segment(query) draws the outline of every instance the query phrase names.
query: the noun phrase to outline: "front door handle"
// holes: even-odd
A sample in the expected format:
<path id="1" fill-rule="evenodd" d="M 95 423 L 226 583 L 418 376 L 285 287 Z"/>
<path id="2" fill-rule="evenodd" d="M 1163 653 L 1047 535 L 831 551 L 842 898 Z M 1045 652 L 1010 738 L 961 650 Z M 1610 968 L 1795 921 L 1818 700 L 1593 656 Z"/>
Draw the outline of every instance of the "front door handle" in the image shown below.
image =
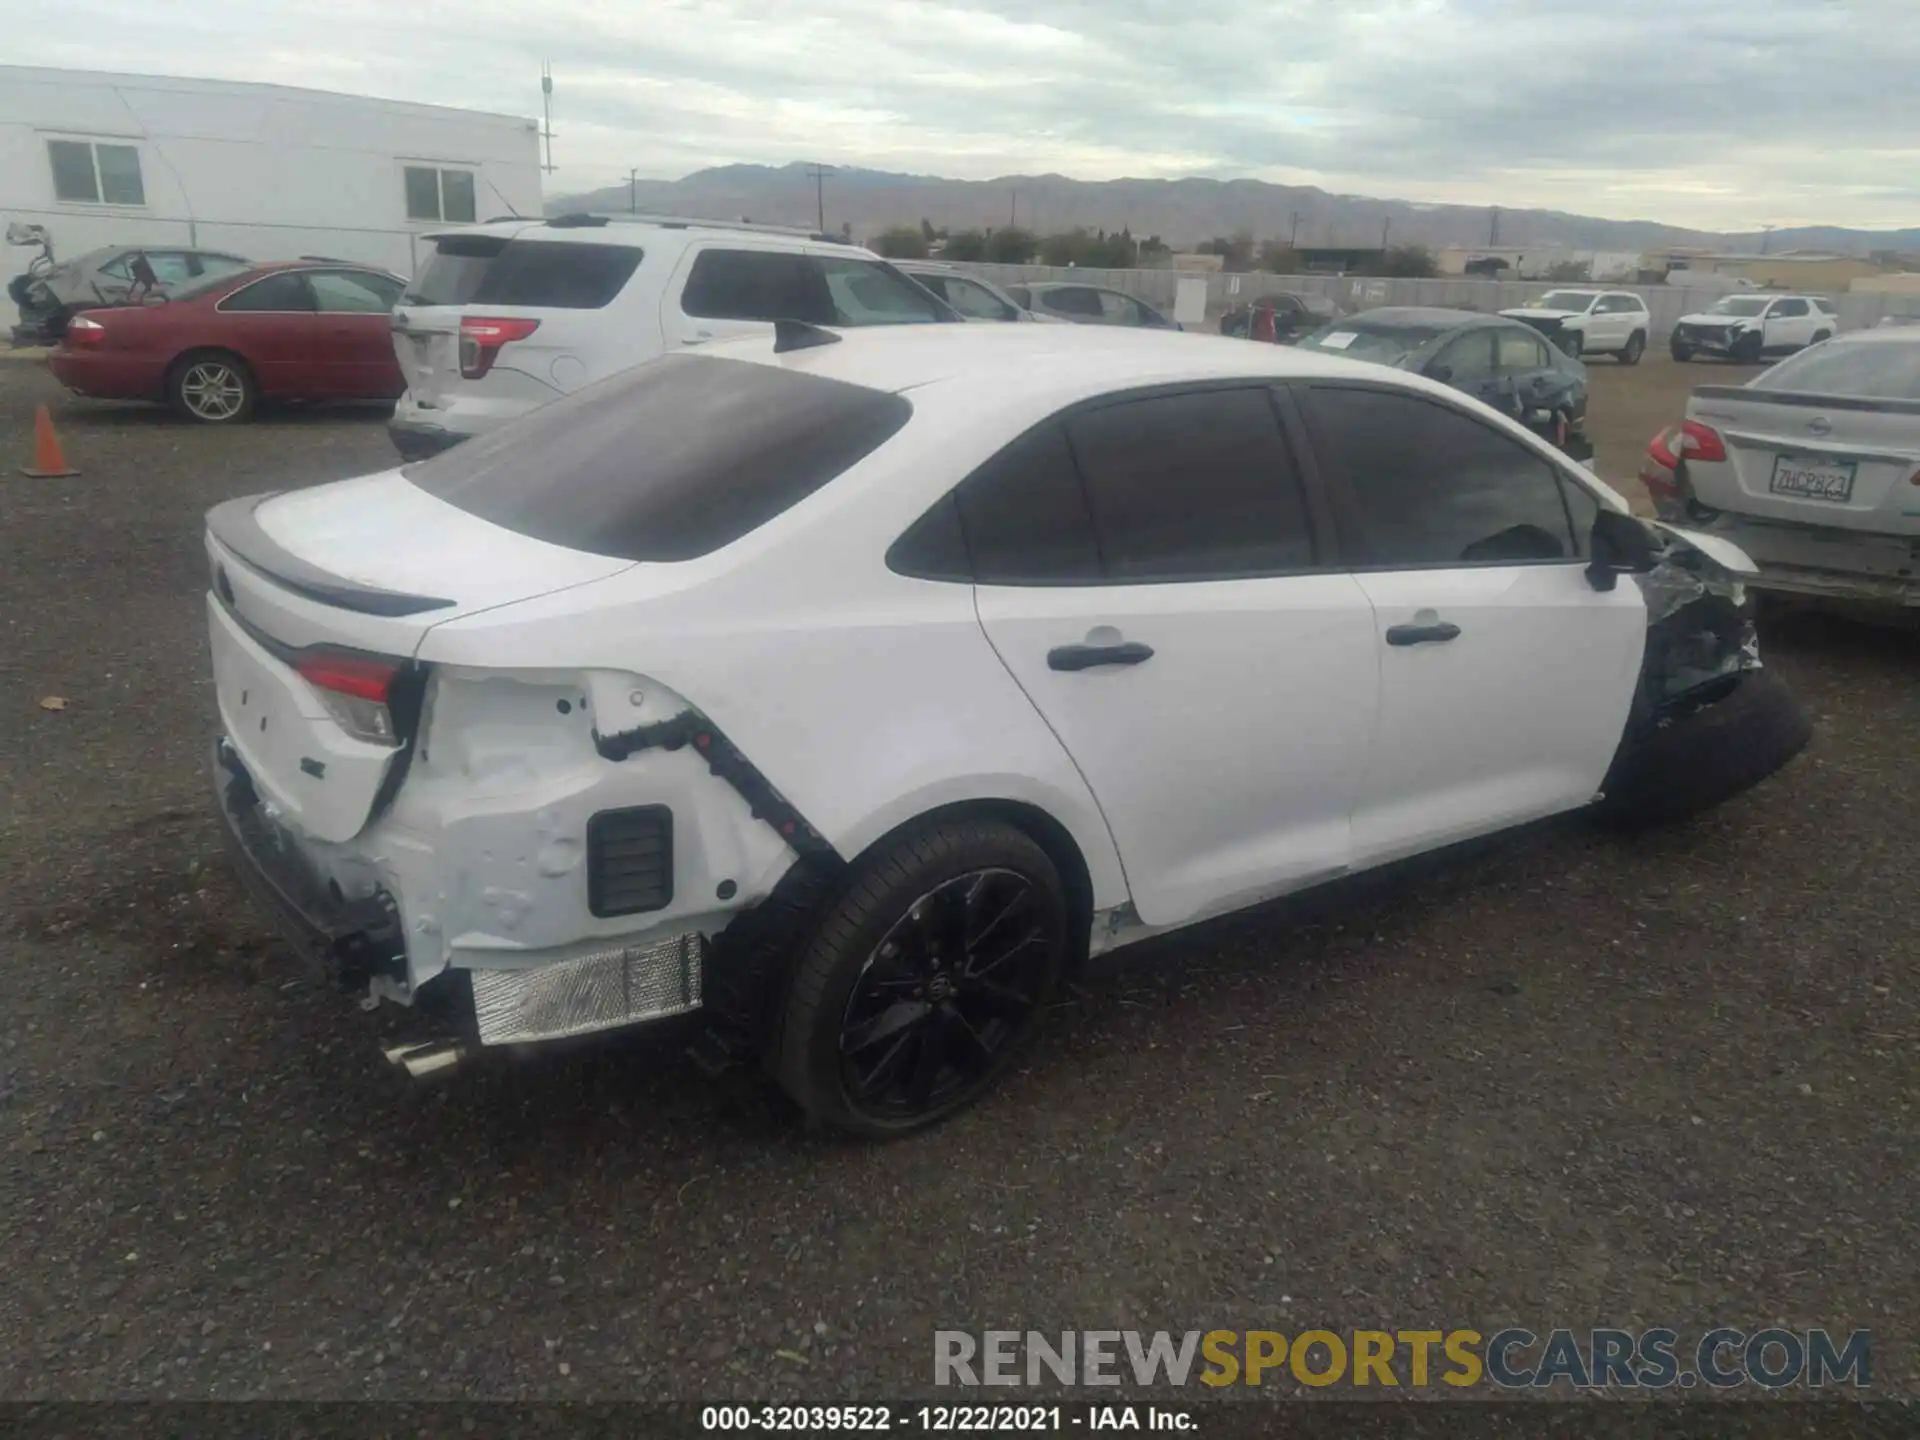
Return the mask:
<path id="1" fill-rule="evenodd" d="M 1114 665 L 1130 666 L 1139 664 L 1152 657 L 1154 652 L 1150 646 L 1139 642 L 1125 642 L 1108 645 L 1094 645 L 1080 644 L 1056 647 L 1048 651 L 1047 661 L 1049 668 L 1056 671 L 1074 672 L 1101 666 Z"/>
<path id="2" fill-rule="evenodd" d="M 1459 626 L 1449 622 L 1417 624 L 1400 624 L 1389 627 L 1385 632 L 1387 643 L 1394 646 L 1408 646 L 1425 643 L 1441 643 L 1450 641 L 1458 637 L 1461 631 Z"/>

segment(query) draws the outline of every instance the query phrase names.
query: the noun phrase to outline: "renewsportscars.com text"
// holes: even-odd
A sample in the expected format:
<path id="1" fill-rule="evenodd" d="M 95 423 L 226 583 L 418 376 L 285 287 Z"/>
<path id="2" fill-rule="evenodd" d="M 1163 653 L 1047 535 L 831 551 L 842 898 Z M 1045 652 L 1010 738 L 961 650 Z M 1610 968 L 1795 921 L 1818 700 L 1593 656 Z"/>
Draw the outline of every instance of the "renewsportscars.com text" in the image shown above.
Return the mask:
<path id="1" fill-rule="evenodd" d="M 934 1380 L 940 1386 L 1151 1385 L 1259 1386 L 1265 1383 L 1392 1388 L 1456 1387 L 1545 1388 L 1558 1384 L 1615 1389 L 1867 1386 L 1871 1384 L 1871 1335 L 1860 1329 L 1836 1337 L 1824 1329 L 1742 1328 L 1724 1326 L 1686 1336 L 1669 1328 L 1534 1331 L 1513 1326 L 1484 1335 L 1478 1330 L 1231 1331 L 1150 1332 L 1107 1330 L 1049 1333 L 1003 1330 L 934 1332 Z"/>

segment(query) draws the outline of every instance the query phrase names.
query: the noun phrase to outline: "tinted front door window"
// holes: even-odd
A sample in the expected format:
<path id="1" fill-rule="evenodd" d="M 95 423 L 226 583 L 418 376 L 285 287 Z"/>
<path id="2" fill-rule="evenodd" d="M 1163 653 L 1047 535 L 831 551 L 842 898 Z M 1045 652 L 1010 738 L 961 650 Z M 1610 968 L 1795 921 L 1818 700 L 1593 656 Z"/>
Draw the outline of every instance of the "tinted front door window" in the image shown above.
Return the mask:
<path id="1" fill-rule="evenodd" d="M 1409 568 L 1572 559 L 1578 555 L 1558 477 L 1548 462 L 1492 428 L 1442 404 L 1389 392 L 1327 387 L 1313 391 L 1321 447 L 1352 500 L 1368 559 L 1378 567 Z"/>

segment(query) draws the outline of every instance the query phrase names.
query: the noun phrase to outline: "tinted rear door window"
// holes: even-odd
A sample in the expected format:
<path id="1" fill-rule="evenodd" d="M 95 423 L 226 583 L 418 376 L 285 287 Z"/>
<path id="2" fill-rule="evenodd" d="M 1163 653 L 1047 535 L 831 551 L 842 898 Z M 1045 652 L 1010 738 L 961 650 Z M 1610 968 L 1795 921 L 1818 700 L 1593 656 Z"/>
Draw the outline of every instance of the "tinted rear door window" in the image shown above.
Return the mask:
<path id="1" fill-rule="evenodd" d="M 1397 568 L 1565 560 L 1578 557 L 1558 474 L 1547 461 L 1493 428 L 1437 402 L 1383 391 L 1315 386 L 1311 392 L 1317 443 L 1327 467 L 1354 503 L 1367 557 L 1376 567 Z"/>
<path id="2" fill-rule="evenodd" d="M 707 554 L 749 533 L 819 489 L 884 443 L 908 421 L 912 407 L 903 396 L 771 366 L 678 353 L 624 372 L 402 471 L 412 483 L 452 505 L 510 530 L 573 549 L 636 561 L 679 561 Z"/>
<path id="3" fill-rule="evenodd" d="M 315 306 L 304 275 L 296 272 L 271 275 L 237 291 L 220 302 L 219 309 L 228 312 L 312 312 Z"/>
<path id="4" fill-rule="evenodd" d="M 1106 316 L 1099 292 L 1090 288 L 1074 286 L 1042 292 L 1043 302 L 1047 308 L 1060 314 L 1093 319 L 1102 319 Z"/>
<path id="5" fill-rule="evenodd" d="M 1229 389 L 1149 397 L 1073 414 L 1066 426 L 1082 479 L 1109 581 L 1227 578 L 1311 568 L 1315 556 L 1301 488 L 1269 398 L 1264 389 Z"/>
<path id="6" fill-rule="evenodd" d="M 982 583 L 1019 584 L 1097 584 L 1101 577 L 1100 557 L 1080 480 L 1061 423 L 1050 420 L 1014 441 L 969 477 L 958 489 L 960 515 L 976 578 Z"/>
<path id="7" fill-rule="evenodd" d="M 638 247 L 609 244 L 513 240 L 489 264 L 471 294 L 469 304 L 552 309 L 596 309 L 604 307 L 618 295 L 644 256 Z"/>
<path id="8" fill-rule="evenodd" d="M 680 302 L 683 312 L 694 318 L 764 321 L 791 319 L 832 326 L 927 322 L 944 318 L 937 301 L 889 266 L 840 257 L 818 257 L 788 251 L 705 249 L 695 259 Z"/>

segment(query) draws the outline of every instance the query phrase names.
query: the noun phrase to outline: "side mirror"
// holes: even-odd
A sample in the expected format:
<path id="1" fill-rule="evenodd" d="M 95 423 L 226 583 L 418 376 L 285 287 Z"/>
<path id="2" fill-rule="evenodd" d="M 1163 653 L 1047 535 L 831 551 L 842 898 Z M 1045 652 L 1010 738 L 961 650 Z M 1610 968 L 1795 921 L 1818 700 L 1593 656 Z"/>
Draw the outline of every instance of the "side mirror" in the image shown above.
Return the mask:
<path id="1" fill-rule="evenodd" d="M 1603 508 L 1595 517 L 1590 537 L 1590 563 L 1585 571 L 1590 585 L 1597 591 L 1612 591 L 1620 573 L 1645 573 L 1655 568 L 1661 548 L 1653 531 L 1634 516 Z"/>
<path id="2" fill-rule="evenodd" d="M 1451 365 L 1439 363 L 1430 366 L 1426 372 L 1428 377 L 1443 383 L 1451 380 L 1453 373 Z"/>

